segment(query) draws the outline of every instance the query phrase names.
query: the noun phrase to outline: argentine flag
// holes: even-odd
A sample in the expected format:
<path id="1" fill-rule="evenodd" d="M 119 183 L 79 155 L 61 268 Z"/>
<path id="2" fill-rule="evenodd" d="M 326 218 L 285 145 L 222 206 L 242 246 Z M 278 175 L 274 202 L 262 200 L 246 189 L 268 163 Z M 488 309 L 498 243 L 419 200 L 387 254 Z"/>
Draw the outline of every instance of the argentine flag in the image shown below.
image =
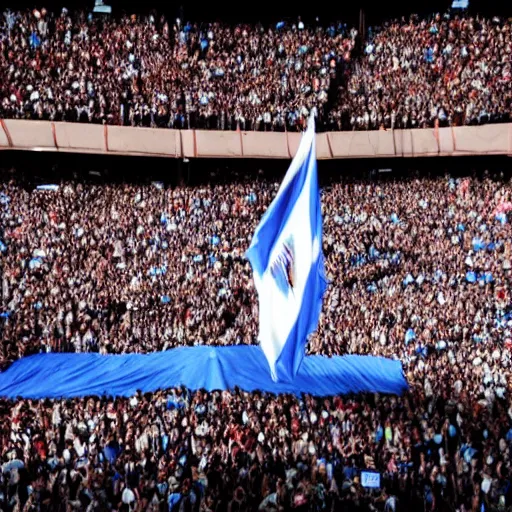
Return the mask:
<path id="1" fill-rule="evenodd" d="M 322 248 L 322 219 L 317 174 L 314 115 L 310 115 L 307 131 L 303 134 L 300 145 L 275 198 L 265 213 L 255 233 L 246 255 L 252 266 L 259 303 L 259 342 L 269 364 L 273 381 L 292 381 L 296 374 L 305 354 L 305 347 L 308 337 L 317 327 L 326 286 Z"/>

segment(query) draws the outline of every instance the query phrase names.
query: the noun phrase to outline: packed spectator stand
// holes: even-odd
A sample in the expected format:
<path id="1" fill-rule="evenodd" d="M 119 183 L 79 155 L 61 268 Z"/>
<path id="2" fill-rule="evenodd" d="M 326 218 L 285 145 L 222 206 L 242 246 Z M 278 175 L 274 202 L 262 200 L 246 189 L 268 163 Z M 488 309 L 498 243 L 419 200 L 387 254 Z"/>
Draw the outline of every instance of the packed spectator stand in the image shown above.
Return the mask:
<path id="1" fill-rule="evenodd" d="M 511 64 L 512 41 L 510 21 L 503 23 L 498 19 L 451 17 L 438 15 L 429 20 L 416 17 L 388 24 L 369 38 L 363 51 L 364 57 L 355 65 L 347 86 L 340 89 L 338 104 L 329 115 L 338 129 L 421 128 L 440 126 L 474 125 L 509 121 L 512 101 Z"/>
<path id="2" fill-rule="evenodd" d="M 128 399 L 90 398 L 56 401 L 1 401 L 2 493 L 6 510 L 185 510 L 396 510 L 506 510 L 510 505 L 510 452 L 512 413 L 509 402 L 511 326 L 510 299 L 510 176 L 478 174 L 471 177 L 425 176 L 396 180 L 330 179 L 323 183 L 322 194 L 329 285 L 319 330 L 310 341 L 307 352 L 317 354 L 369 353 L 400 358 L 412 390 L 402 398 L 377 396 L 316 398 L 248 394 L 241 391 L 206 393 L 174 389 Z M 257 303 L 249 265 L 243 255 L 254 229 L 280 182 L 263 174 L 245 179 L 226 180 L 218 173 L 206 184 L 162 189 L 162 184 L 95 184 L 64 180 L 57 190 L 39 190 L 5 177 L 0 192 L 3 225 L 2 252 L 4 301 L 1 350 L 4 363 L 40 351 L 152 352 L 182 345 L 256 343 Z M 361 487 L 361 469 L 381 471 L 383 493 Z"/>
<path id="3" fill-rule="evenodd" d="M 245 129 L 249 130 L 300 129 L 311 110 L 321 113 L 327 101 L 331 82 L 342 59 L 349 59 L 355 35 L 347 34 L 343 25 L 324 30 L 320 28 L 283 29 L 244 25 L 232 27 L 216 23 L 204 25 L 177 22 L 172 26 L 164 19 L 125 17 L 119 20 L 87 19 L 84 13 L 72 15 L 66 11 L 55 17 L 43 10 L 35 12 L 6 13 L 0 29 L 0 95 L 2 103 L 0 117 L 60 120 L 142 126 L 186 128 Z"/>
<path id="4" fill-rule="evenodd" d="M 233 130 L 300 130 L 311 111 L 318 117 L 320 130 L 357 130 L 425 127 L 505 122 L 510 119 L 512 88 L 510 76 L 511 33 L 509 21 L 452 15 L 387 22 L 361 40 L 356 30 L 339 22 L 307 27 L 300 19 L 295 23 L 279 23 L 275 26 L 184 23 L 178 19 L 173 22 L 157 16 L 142 17 L 94 18 L 84 12 L 52 14 L 43 9 L 23 12 L 6 11 L 0 21 L 0 117 L 139 126 Z"/>

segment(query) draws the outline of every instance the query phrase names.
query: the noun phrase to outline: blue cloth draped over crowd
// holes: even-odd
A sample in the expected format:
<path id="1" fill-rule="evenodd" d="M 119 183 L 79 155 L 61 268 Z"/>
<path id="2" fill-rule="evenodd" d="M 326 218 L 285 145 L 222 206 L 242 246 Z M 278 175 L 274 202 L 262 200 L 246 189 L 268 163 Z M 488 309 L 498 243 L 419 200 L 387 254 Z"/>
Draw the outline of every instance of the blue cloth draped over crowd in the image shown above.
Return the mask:
<path id="1" fill-rule="evenodd" d="M 365 392 L 379 392 L 401 395 L 408 387 L 399 361 L 367 356 L 322 357 L 318 356 L 304 357 L 307 338 L 317 327 L 325 287 L 320 198 L 317 180 L 314 116 L 310 116 L 306 131 L 277 196 L 265 214 L 254 236 L 248 255 L 252 265 L 260 304 L 260 346 L 210 347 L 206 346 L 186 347 L 146 355 L 136 354 L 113 355 L 87 354 L 41 354 L 19 360 L 0 376 L 0 396 L 31 398 L 67 398 L 92 395 L 131 396 L 138 391 L 149 392 L 181 386 L 194 390 L 227 390 L 237 387 L 243 390 L 298 394 L 304 393 L 320 396 Z M 29 268 L 41 267 L 46 252 L 37 250 L 30 261 Z M 150 268 L 149 275 L 154 277 L 166 274 L 168 266 L 164 265 Z M 169 295 L 161 295 L 163 305 L 171 301 Z M 221 241 L 216 235 L 210 239 L 214 246 Z M 168 219 L 163 213 L 159 220 L 165 224 Z M 39 302 L 33 306 L 39 310 L 44 306 Z M 271 259 L 275 253 L 285 259 Z M 393 222 L 400 222 L 394 213 Z M 50 190 L 58 185 L 46 185 Z"/>
<path id="2" fill-rule="evenodd" d="M 0 396 L 11 398 L 19 397 L 36 399 L 51 398 L 68 398 L 94 395 L 131 396 L 139 390 L 143 392 L 152 392 L 162 389 L 184 386 L 192 390 L 203 389 L 210 391 L 239 388 L 246 391 L 258 390 L 277 394 L 286 393 L 298 395 L 306 393 L 318 396 L 365 392 L 377 392 L 401 395 L 408 389 L 400 361 L 378 357 L 349 355 L 330 358 L 319 356 L 306 356 L 293 383 L 273 382 L 268 369 L 268 364 L 260 346 L 240 346 L 218 347 L 197 346 L 180 348 L 145 355 L 139 354 L 114 355 L 57 353 L 42 354 L 26 357 L 15 362 L 4 372 L 0 374 Z"/>

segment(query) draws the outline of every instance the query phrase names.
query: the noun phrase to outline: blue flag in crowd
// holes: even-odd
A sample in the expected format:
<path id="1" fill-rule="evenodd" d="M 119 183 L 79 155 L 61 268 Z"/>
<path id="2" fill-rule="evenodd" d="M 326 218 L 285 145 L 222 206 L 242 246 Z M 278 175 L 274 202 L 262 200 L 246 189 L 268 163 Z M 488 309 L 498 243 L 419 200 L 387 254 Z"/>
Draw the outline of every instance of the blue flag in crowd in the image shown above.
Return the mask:
<path id="1" fill-rule="evenodd" d="M 264 215 L 256 231 L 246 255 L 252 265 L 255 285 L 259 300 L 259 342 L 270 366 L 272 378 L 275 382 L 293 380 L 304 357 L 307 338 L 317 327 L 321 310 L 322 300 L 326 285 L 324 274 L 324 260 L 322 252 L 322 223 L 320 199 L 317 176 L 314 116 L 310 116 L 307 130 L 303 136 L 299 147 L 276 196 Z"/>

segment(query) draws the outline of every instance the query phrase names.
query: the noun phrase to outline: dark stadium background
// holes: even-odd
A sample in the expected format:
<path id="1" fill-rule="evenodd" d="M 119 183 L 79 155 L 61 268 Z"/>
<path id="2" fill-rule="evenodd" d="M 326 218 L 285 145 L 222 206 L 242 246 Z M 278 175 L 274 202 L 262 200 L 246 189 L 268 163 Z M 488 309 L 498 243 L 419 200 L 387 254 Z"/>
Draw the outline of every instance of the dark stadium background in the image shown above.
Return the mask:
<path id="1" fill-rule="evenodd" d="M 128 0 L 104 0 L 106 4 L 112 5 L 114 14 L 127 13 L 146 13 L 153 9 L 172 18 L 181 15 L 185 20 L 204 21 L 221 20 L 225 22 L 254 22 L 273 23 L 283 20 L 294 20 L 300 15 L 304 21 L 313 20 L 317 17 L 322 21 L 341 21 L 358 26 L 360 8 L 364 8 L 366 25 L 376 25 L 389 18 L 407 16 L 412 13 L 425 14 L 436 12 L 445 12 L 451 6 L 451 0 L 418 0 L 413 2 L 395 1 L 356 0 L 349 2 L 277 2 L 269 0 L 259 0 L 252 2 L 227 2 L 198 0 L 169 2 L 161 0 L 146 1 Z M 51 10 L 60 10 L 62 7 L 92 9 L 95 0 L 41 0 L 41 2 L 16 2 L 12 0 L 0 0 L 0 8 L 8 7 L 19 9 L 25 6 L 29 8 L 44 7 Z M 470 12 L 491 15 L 512 16 L 511 2 L 492 0 L 470 0 Z"/>

